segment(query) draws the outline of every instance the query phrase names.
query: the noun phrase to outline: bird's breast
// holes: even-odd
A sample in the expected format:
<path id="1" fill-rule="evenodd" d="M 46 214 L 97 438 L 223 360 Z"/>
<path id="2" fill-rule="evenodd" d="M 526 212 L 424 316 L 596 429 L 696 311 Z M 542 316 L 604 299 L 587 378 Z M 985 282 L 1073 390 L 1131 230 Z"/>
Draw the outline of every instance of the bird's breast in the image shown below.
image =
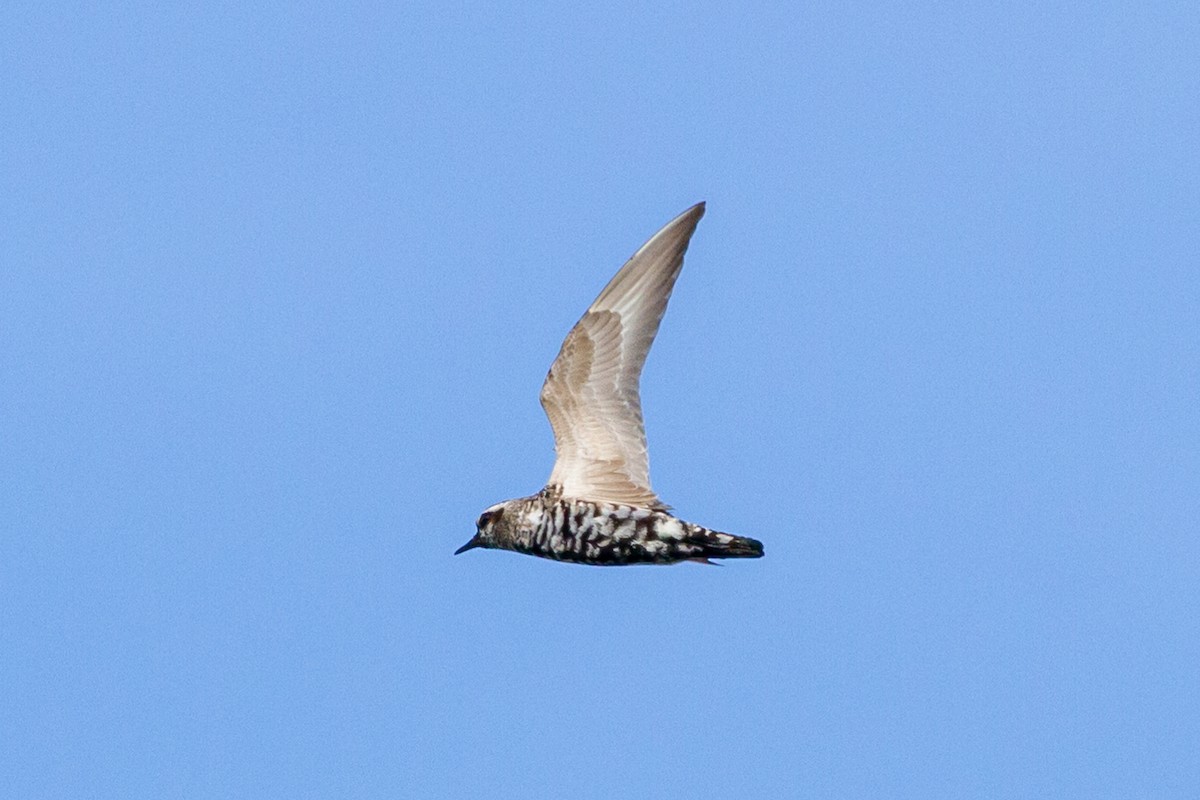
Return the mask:
<path id="1" fill-rule="evenodd" d="M 562 499 L 527 513 L 521 533 L 514 542 L 514 550 L 556 560 L 593 564 L 659 563 L 679 560 L 681 556 L 676 545 L 685 535 L 685 523 L 667 514 L 650 509 L 582 500 Z"/>

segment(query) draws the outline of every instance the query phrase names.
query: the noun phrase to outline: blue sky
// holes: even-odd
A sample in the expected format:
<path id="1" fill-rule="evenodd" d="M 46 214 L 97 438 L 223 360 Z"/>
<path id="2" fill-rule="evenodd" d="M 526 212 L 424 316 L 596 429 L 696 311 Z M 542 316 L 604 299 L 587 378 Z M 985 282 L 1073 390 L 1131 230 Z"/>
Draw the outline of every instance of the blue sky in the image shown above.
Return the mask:
<path id="1" fill-rule="evenodd" d="M 1200 256 L 1200 15 L 1192 3 L 969 4 L 371 5 L 8 5 L 0 32 L 0 557 L 0 789 L 9 798 L 910 797 L 1194 798 L 1200 790 Z M 712 567 L 589 569 L 490 551 L 451 557 L 486 505 L 538 490 L 552 468 L 552 439 L 536 393 L 563 336 L 619 265 L 660 225 L 699 199 L 709 202 L 642 384 L 655 488 L 684 518 L 763 540 L 767 558 Z"/>

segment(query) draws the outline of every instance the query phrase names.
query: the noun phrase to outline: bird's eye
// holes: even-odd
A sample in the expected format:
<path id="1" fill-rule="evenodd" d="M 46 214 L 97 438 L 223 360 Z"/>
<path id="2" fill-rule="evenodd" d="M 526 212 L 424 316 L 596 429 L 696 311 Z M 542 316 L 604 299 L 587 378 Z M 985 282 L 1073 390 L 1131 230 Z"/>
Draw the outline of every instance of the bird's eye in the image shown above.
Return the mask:
<path id="1" fill-rule="evenodd" d="M 488 526 L 491 522 L 492 517 L 491 512 L 486 512 L 480 516 L 477 522 L 477 528 L 482 529 Z"/>

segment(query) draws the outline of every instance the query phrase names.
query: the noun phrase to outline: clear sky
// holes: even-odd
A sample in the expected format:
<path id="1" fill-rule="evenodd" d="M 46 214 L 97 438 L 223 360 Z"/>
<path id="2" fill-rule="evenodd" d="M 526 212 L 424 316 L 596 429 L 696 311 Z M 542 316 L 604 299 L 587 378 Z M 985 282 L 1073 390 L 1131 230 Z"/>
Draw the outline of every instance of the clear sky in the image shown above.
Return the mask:
<path id="1" fill-rule="evenodd" d="M 1194 3 L 446 4 L 5 4 L 0 53 L 0 795 L 15 798 L 1196 798 L 1200 792 L 1200 13 Z M 592 569 L 485 550 L 452 557 L 486 505 L 539 490 L 553 465 L 553 442 L 536 394 L 564 335 L 622 262 L 661 225 L 697 200 L 709 202 L 642 384 L 655 489 L 686 519 L 763 540 L 766 558 L 711 567 Z"/>

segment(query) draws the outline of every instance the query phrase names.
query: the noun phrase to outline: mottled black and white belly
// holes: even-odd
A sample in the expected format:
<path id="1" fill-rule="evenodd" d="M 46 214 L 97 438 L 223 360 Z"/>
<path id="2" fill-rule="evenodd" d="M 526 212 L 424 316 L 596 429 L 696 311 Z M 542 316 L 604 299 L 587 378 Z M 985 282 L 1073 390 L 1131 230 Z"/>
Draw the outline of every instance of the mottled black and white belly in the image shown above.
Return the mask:
<path id="1" fill-rule="evenodd" d="M 762 545 L 755 540 L 711 530 L 676 518 L 661 510 L 562 498 L 534 504 L 526 509 L 519 531 L 511 544 L 511 549 L 550 559 L 596 565 L 623 565 L 641 563 L 669 563 L 695 559 L 762 556 Z"/>

